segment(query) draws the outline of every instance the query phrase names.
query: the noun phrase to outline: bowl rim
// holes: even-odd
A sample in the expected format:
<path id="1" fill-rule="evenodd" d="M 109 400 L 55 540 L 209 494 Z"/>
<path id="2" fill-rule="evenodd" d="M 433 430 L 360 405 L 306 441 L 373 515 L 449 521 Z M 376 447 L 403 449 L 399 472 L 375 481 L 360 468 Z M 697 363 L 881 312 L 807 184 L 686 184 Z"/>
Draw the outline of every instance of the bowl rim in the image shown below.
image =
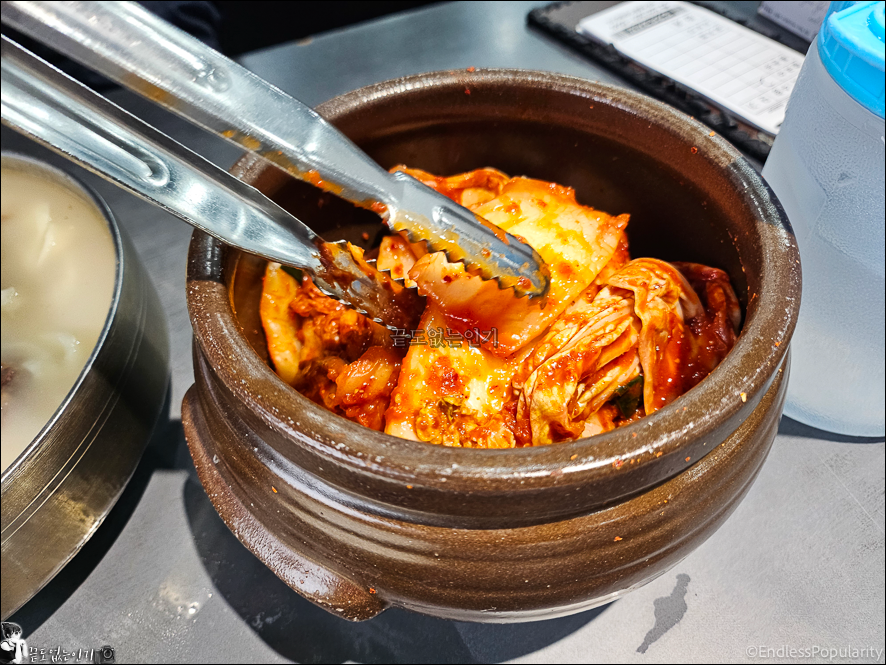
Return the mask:
<path id="1" fill-rule="evenodd" d="M 447 70 L 398 78 L 356 89 L 319 105 L 316 110 L 334 124 L 342 116 L 377 102 L 431 88 L 463 89 L 465 85 L 501 84 L 504 80 L 522 86 L 536 86 L 602 103 L 634 116 L 646 111 L 645 117 L 679 139 L 689 138 L 706 143 L 697 155 L 724 171 L 724 181 L 747 191 L 741 196 L 754 215 L 760 240 L 760 293 L 750 294 L 744 325 L 733 350 L 705 380 L 669 405 L 639 421 L 603 434 L 553 445 L 499 450 L 450 448 L 402 439 L 362 427 L 311 402 L 286 384 L 259 358 L 240 330 L 227 289 L 238 265 L 225 260 L 223 244 L 196 231 L 189 253 L 188 304 L 197 342 L 220 380 L 290 444 L 361 474 L 398 482 L 420 481 L 422 486 L 440 490 L 527 491 L 548 487 L 577 485 L 604 478 L 631 459 L 631 471 L 669 460 L 670 470 L 661 478 L 672 477 L 701 458 L 682 458 L 683 448 L 729 424 L 729 434 L 754 410 L 783 362 L 799 309 L 800 286 L 799 253 L 787 216 L 768 185 L 740 152 L 719 136 L 711 137 L 709 128 L 670 106 L 627 89 L 565 75 L 528 70 L 477 69 L 472 72 Z M 226 298 L 214 317 L 203 313 L 207 291 L 192 287 L 201 280 L 201 250 L 213 261 L 225 287 L 214 292 L 215 299 Z M 248 154 L 232 169 L 239 177 L 254 175 L 264 162 Z M 267 394 L 241 387 L 243 362 L 260 376 L 250 375 L 249 384 L 260 383 L 268 390 Z M 306 437 L 299 420 L 306 420 L 316 431 Z M 699 418 L 713 408 L 718 418 Z M 239 364 L 230 367 L 225 358 L 239 358 Z M 212 330 L 216 332 L 209 342 L 202 333 Z M 779 290 L 762 288 L 779 284 Z"/>
<path id="2" fill-rule="evenodd" d="M 8 467 L 1 472 L 0 485 L 4 490 L 19 475 L 31 453 L 38 449 L 70 403 L 90 373 L 109 334 L 118 310 L 123 290 L 124 256 L 122 238 L 115 218 L 110 208 L 104 200 L 95 190 L 75 176 L 60 168 L 41 160 L 22 153 L 3 150 L 0 154 L 3 168 L 13 168 L 37 175 L 47 175 L 56 184 L 81 195 L 94 206 L 107 225 L 113 244 L 115 255 L 114 285 L 109 309 L 98 338 L 75 382 L 53 414 L 33 439 Z"/>

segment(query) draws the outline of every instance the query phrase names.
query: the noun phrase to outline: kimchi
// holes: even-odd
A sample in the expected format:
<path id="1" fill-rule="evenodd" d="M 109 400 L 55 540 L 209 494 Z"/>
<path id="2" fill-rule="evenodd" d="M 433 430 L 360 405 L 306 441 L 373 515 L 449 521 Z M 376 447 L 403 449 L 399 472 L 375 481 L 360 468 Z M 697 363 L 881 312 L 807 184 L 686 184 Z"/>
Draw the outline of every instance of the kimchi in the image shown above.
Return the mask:
<path id="1" fill-rule="evenodd" d="M 635 421 L 664 407 L 704 379 L 734 346 L 741 319 L 740 307 L 727 275 L 719 269 L 692 263 L 671 263 L 651 258 L 631 258 L 627 234 L 628 214 L 613 216 L 577 202 L 573 189 L 552 183 L 506 175 L 490 167 L 446 178 L 401 166 L 394 169 L 404 171 L 532 246 L 550 268 L 550 289 L 546 299 L 517 298 L 513 292 L 465 271 L 465 266 L 395 233 L 382 239 L 375 266 L 427 297 L 418 328 L 392 332 L 321 293 L 306 275 L 270 263 L 265 274 L 260 312 L 272 363 L 279 377 L 310 399 L 345 418 L 401 438 L 458 447 L 507 448 L 549 444 L 595 435 Z"/>

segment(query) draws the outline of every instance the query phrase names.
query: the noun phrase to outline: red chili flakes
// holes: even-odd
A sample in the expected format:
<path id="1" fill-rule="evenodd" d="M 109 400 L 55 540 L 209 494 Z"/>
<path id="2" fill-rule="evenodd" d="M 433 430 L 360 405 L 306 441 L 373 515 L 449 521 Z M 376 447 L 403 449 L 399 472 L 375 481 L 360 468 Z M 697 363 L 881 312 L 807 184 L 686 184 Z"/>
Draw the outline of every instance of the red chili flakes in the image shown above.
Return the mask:
<path id="1" fill-rule="evenodd" d="M 407 489 L 413 489 L 413 485 L 406 485 Z"/>
<path id="2" fill-rule="evenodd" d="M 368 232 L 363 232 L 361 235 L 361 236 L 364 241 L 368 241 L 370 237 Z"/>
<path id="3" fill-rule="evenodd" d="M 775 342 L 774 346 L 777 347 L 780 345 L 780 342 Z"/>
<path id="4" fill-rule="evenodd" d="M 614 539 L 614 542 L 617 542 L 622 540 L 622 537 L 618 536 L 617 535 Z"/>
<path id="5" fill-rule="evenodd" d="M 469 95 L 471 94 L 471 90 L 469 88 L 465 88 L 464 93 L 465 95 Z"/>
<path id="6" fill-rule="evenodd" d="M 657 452 L 655 456 L 658 457 L 659 457 L 663 454 L 662 453 L 660 450 L 659 452 Z"/>
<path id="7" fill-rule="evenodd" d="M 272 485 L 272 490 L 274 493 L 278 493 L 278 490 L 273 486 Z"/>
<path id="8" fill-rule="evenodd" d="M 616 459 L 612 464 L 612 466 L 616 469 L 620 469 L 624 462 L 620 459 Z"/>
<path id="9" fill-rule="evenodd" d="M 686 462 L 689 462 L 691 459 L 691 457 L 687 456 L 685 459 Z"/>
<path id="10" fill-rule="evenodd" d="M 577 458 L 577 454 L 573 454 L 570 458 L 570 460 L 575 460 Z"/>
<path id="11" fill-rule="evenodd" d="M 692 146 L 690 150 L 692 154 L 697 154 L 698 150 L 698 148 L 694 146 Z"/>
<path id="12" fill-rule="evenodd" d="M 637 437 L 637 433 L 635 432 L 633 433 L 632 434 L 632 438 L 636 438 Z"/>
<path id="13" fill-rule="evenodd" d="M 473 73 L 475 71 L 475 67 L 471 66 L 467 68 L 466 71 L 469 72 Z"/>
<path id="14" fill-rule="evenodd" d="M 372 594 L 376 594 L 377 592 L 375 588 L 371 587 L 369 589 L 369 593 Z"/>
<path id="15" fill-rule="evenodd" d="M 594 109 L 594 105 L 589 105 L 589 109 Z"/>
<path id="16" fill-rule="evenodd" d="M 713 131 L 712 130 L 709 134 L 710 137 L 714 137 L 715 136 L 715 132 Z"/>

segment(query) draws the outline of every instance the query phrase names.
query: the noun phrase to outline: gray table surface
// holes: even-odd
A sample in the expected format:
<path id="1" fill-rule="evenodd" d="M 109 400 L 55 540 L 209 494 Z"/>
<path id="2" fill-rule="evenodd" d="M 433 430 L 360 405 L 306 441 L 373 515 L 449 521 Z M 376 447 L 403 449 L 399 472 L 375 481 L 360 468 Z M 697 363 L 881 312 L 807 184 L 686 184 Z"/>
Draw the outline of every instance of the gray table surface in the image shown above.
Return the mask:
<path id="1" fill-rule="evenodd" d="M 884 663 L 884 443 L 826 434 L 784 418 L 769 459 L 746 499 L 718 532 L 665 576 L 608 606 L 563 619 L 507 626 L 451 622 L 391 609 L 371 621 L 353 625 L 324 612 L 293 593 L 235 539 L 215 513 L 196 477 L 184 444 L 180 420 L 180 400 L 191 383 L 191 330 L 185 307 L 185 263 L 190 227 L 71 165 L 104 196 L 134 240 L 165 305 L 171 341 L 172 382 L 169 409 L 131 483 L 106 522 L 67 568 L 15 616 L 32 646 L 74 649 L 107 644 L 115 646 L 118 661 L 264 661 L 583 662 L 587 661 L 652 662 L 829 660 L 820 649 L 843 649 L 834 660 Z M 555 71 L 618 84 L 618 79 L 526 27 L 526 14 L 537 2 L 447 4 L 427 8 L 246 55 L 242 64 L 311 105 L 360 86 L 411 73 L 465 67 L 513 67 Z M 237 156 L 237 151 L 128 93 L 114 92 L 114 100 L 226 168 Z M 4 128 L 3 146 L 62 163 L 59 159 Z M 784 648 L 805 650 L 798 658 L 782 657 Z M 860 651 L 845 659 L 847 647 Z"/>

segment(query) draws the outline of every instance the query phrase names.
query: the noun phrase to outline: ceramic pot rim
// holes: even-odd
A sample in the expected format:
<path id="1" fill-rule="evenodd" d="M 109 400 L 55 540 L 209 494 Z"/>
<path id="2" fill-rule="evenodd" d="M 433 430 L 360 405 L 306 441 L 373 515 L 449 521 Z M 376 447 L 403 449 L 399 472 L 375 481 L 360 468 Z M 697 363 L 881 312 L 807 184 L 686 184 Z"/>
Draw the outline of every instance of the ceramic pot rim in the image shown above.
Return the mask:
<path id="1" fill-rule="evenodd" d="M 796 243 L 785 213 L 764 180 L 732 145 L 711 133 L 709 128 L 661 102 L 625 89 L 569 76 L 525 70 L 479 69 L 473 72 L 447 71 L 416 75 L 372 85 L 342 95 L 319 106 L 317 111 L 332 122 L 377 103 L 431 89 L 511 85 L 529 89 L 542 88 L 613 107 L 658 125 L 687 146 L 702 146 L 696 156 L 714 163 L 732 187 L 744 192 L 743 200 L 756 221 L 755 230 L 760 239 L 759 292 L 751 294 L 744 326 L 734 349 L 706 380 L 667 407 L 628 426 L 590 438 L 548 446 L 500 450 L 450 448 L 405 440 L 367 429 L 323 409 L 285 385 L 255 353 L 240 330 L 225 288 L 211 294 L 192 285 L 205 278 L 210 262 L 216 274 L 223 274 L 225 259 L 222 244 L 197 231 L 190 248 L 188 304 L 197 339 L 220 380 L 287 441 L 329 462 L 373 477 L 402 482 L 419 481 L 425 487 L 471 491 L 482 485 L 485 490 L 531 491 L 554 485 L 581 484 L 607 477 L 629 461 L 638 479 L 649 477 L 640 468 L 653 464 L 661 467 L 654 475 L 660 480 L 680 472 L 698 459 L 682 458 L 685 446 L 711 436 L 711 448 L 737 427 L 753 411 L 783 361 L 794 328 L 800 304 L 800 265 Z M 256 169 L 256 159 L 243 159 L 233 170 L 245 177 Z M 211 317 L 207 311 L 207 297 L 214 300 Z M 241 359 L 240 369 L 227 358 Z M 637 491 L 650 482 L 638 482 Z"/>

